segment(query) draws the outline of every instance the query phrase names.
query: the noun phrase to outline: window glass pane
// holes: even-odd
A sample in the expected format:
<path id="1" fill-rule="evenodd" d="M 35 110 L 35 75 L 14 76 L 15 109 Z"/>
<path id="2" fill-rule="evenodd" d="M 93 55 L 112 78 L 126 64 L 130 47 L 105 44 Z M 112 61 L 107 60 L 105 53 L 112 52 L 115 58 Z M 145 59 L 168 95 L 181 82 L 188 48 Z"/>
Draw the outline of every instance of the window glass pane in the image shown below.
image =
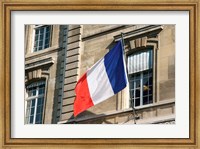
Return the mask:
<path id="1" fill-rule="evenodd" d="M 33 90 L 32 92 L 32 96 L 35 96 L 36 94 L 36 90 Z"/>
<path id="2" fill-rule="evenodd" d="M 42 50 L 42 46 L 39 46 L 38 50 Z"/>
<path id="3" fill-rule="evenodd" d="M 136 87 L 135 85 L 136 88 L 140 88 L 140 80 L 136 80 L 135 83 L 136 81 Z"/>
<path id="4" fill-rule="evenodd" d="M 149 85 L 152 85 L 153 77 L 150 77 L 149 80 Z"/>
<path id="5" fill-rule="evenodd" d="M 37 106 L 37 112 L 35 113 L 38 113 L 36 114 L 41 113 L 41 106 Z"/>
<path id="6" fill-rule="evenodd" d="M 144 85 L 143 88 L 143 96 L 148 95 L 148 91 L 149 89 L 147 88 L 149 87 Z"/>
<path id="7" fill-rule="evenodd" d="M 148 100 L 148 96 L 144 97 L 143 98 L 143 105 L 145 105 L 149 103 Z"/>
<path id="8" fill-rule="evenodd" d="M 41 100 L 41 105 L 45 104 L 44 103 L 44 97 L 42 97 Z"/>
<path id="9" fill-rule="evenodd" d="M 140 98 L 136 98 L 138 99 L 135 99 L 135 106 L 140 106 Z"/>
<path id="10" fill-rule="evenodd" d="M 31 107 L 34 107 L 35 105 L 35 99 L 31 100 Z"/>
<path id="11" fill-rule="evenodd" d="M 36 117 L 36 124 L 41 124 L 42 122 L 42 114 L 37 114 Z"/>
<path id="12" fill-rule="evenodd" d="M 45 48 L 48 48 L 49 46 L 49 44 L 47 44 L 46 43 Z"/>
<path id="13" fill-rule="evenodd" d="M 134 87 L 134 81 L 132 81 L 128 84 L 130 85 L 130 89 L 133 89 Z"/>
<path id="14" fill-rule="evenodd" d="M 143 81 L 143 86 L 146 85 L 144 86 L 148 86 L 148 83 L 149 79 L 148 78 L 144 78 Z"/>
<path id="15" fill-rule="evenodd" d="M 42 46 L 43 45 L 43 41 L 41 39 L 39 42 L 39 46 Z"/>
<path id="16" fill-rule="evenodd" d="M 29 123 L 32 124 L 33 122 L 34 116 L 30 116 L 30 120 Z"/>
<path id="17" fill-rule="evenodd" d="M 50 32 L 46 32 L 46 39 L 49 39 L 50 37 Z"/>
<path id="18" fill-rule="evenodd" d="M 29 114 L 34 115 L 34 113 L 35 107 L 32 107 L 31 109 L 31 113 Z"/>
<path id="19" fill-rule="evenodd" d="M 40 34 L 43 34 L 44 32 L 44 27 L 41 27 L 40 30 Z"/>
<path id="20" fill-rule="evenodd" d="M 145 78 L 149 76 L 149 71 L 144 71 L 143 74 L 143 78 Z"/>
<path id="21" fill-rule="evenodd" d="M 135 94 L 135 98 L 141 97 L 140 96 L 140 90 L 138 89 L 136 89 Z"/>
<path id="22" fill-rule="evenodd" d="M 130 75 L 129 78 L 131 81 L 134 80 L 134 75 Z"/>
<path id="23" fill-rule="evenodd" d="M 42 122 L 42 112 L 40 115 L 40 125 Z"/>
<path id="24" fill-rule="evenodd" d="M 45 44 L 48 44 L 49 42 L 49 38 L 46 38 L 45 40 Z"/>
<path id="25" fill-rule="evenodd" d="M 141 76 L 141 74 L 139 73 L 135 74 L 134 75 L 134 79 L 136 80 L 140 80 Z"/>
<path id="26" fill-rule="evenodd" d="M 39 83 L 39 88 L 44 88 L 45 86 L 45 82 L 43 81 Z"/>
<path id="27" fill-rule="evenodd" d="M 43 103 L 43 98 L 38 98 L 38 106 L 42 105 Z"/>
<path id="28" fill-rule="evenodd" d="M 42 114 L 43 112 L 43 104 L 37 107 L 37 114 L 40 114 L 38 113 Z"/>
<path id="29" fill-rule="evenodd" d="M 40 88 L 39 91 L 39 95 L 44 94 L 44 88 Z"/>
<path id="30" fill-rule="evenodd" d="M 153 103 L 153 99 L 152 96 L 153 95 L 149 96 L 149 103 Z"/>
<path id="31" fill-rule="evenodd" d="M 152 94 L 153 90 L 152 86 L 149 86 L 149 94 L 153 95 Z"/>
<path id="32" fill-rule="evenodd" d="M 36 123 L 40 121 L 40 117 L 41 115 L 40 114 L 36 114 Z"/>

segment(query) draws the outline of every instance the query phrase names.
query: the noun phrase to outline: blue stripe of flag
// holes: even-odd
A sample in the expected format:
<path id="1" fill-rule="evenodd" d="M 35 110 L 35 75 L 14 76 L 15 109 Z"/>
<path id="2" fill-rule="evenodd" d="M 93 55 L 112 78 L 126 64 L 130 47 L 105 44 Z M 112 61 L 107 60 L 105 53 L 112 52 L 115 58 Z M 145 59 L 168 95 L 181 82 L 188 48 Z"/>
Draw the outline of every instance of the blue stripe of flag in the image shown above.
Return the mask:
<path id="1" fill-rule="evenodd" d="M 115 46 L 115 47 L 106 54 L 104 58 L 104 63 L 109 80 L 111 84 L 113 90 L 115 94 L 117 93 L 126 87 L 127 83 L 126 71 L 125 70 L 123 60 L 123 52 L 121 39 Z"/>

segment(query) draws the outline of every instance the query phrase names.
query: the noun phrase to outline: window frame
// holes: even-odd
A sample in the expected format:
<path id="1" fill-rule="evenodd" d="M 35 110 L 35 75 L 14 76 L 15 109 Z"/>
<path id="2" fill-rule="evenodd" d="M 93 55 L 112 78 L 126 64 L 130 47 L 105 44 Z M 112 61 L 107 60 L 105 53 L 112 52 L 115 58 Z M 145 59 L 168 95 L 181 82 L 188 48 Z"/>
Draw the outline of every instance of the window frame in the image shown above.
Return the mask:
<path id="1" fill-rule="evenodd" d="M 25 101 L 25 124 L 43 124 L 44 118 L 45 103 L 46 87 L 46 81 L 44 80 L 38 80 L 40 81 L 36 81 L 31 83 L 27 85 L 26 86 L 26 93 L 27 95 Z M 36 86 L 36 94 L 34 96 L 30 96 L 29 98 L 28 94 L 28 91 L 27 86 L 38 83 L 40 82 L 43 82 L 44 84 L 44 90 L 42 94 L 39 94 L 39 85 Z M 41 119 L 41 123 L 36 123 L 37 112 L 37 108 L 40 106 L 42 105 L 42 109 L 41 113 L 39 113 L 42 118 Z M 33 123 L 30 123 L 30 118 L 31 114 L 30 112 L 32 111 L 30 111 L 32 107 L 32 101 L 35 100 L 34 109 L 33 119 Z M 44 98 L 40 100 L 43 100 L 41 105 L 38 106 L 38 99 L 40 98 Z M 28 106 L 28 102 L 31 102 L 29 107 Z M 29 108 L 29 113 L 27 113 L 28 109 Z"/>
<path id="2" fill-rule="evenodd" d="M 33 38 L 32 44 L 33 42 L 32 47 L 32 53 L 41 51 L 50 47 L 52 46 L 52 37 L 53 25 L 34 25 L 33 28 L 33 33 L 32 40 Z M 43 39 L 41 40 L 43 41 L 42 44 L 42 48 L 43 49 L 39 50 L 39 44 L 36 48 L 36 49 L 35 51 L 35 46 L 33 46 L 37 43 L 35 43 L 36 33 L 36 29 L 41 28 L 44 27 Z M 46 48 L 45 47 L 46 33 L 46 27 L 49 26 L 50 27 L 49 34 L 50 34 L 49 37 L 49 46 Z M 39 42 L 39 40 L 36 41 Z"/>
<path id="3" fill-rule="evenodd" d="M 155 88 L 155 80 L 154 82 L 155 77 L 154 72 L 155 74 L 155 52 L 154 48 L 150 46 L 151 47 L 140 48 L 142 49 L 137 49 L 137 50 L 135 49 L 128 53 L 126 57 L 127 63 L 127 69 L 129 68 L 128 63 L 128 57 L 132 55 L 133 55 L 147 51 L 151 50 L 152 52 L 152 58 L 151 58 L 152 60 L 151 65 L 152 63 L 152 68 L 145 70 L 133 73 L 128 74 L 129 82 L 129 94 L 130 98 L 128 100 L 129 106 L 127 107 L 131 108 L 133 106 L 135 108 L 142 108 L 144 107 L 153 105 L 155 102 L 155 90 L 154 92 Z M 143 75 L 145 71 L 151 71 L 152 75 L 152 90 L 153 90 L 151 95 L 152 97 L 152 103 L 144 104 L 143 103 L 143 96 L 144 98 L 143 91 L 143 79 L 144 79 Z M 132 90 L 135 90 L 135 88 L 131 88 L 130 83 L 130 77 L 134 75 L 135 74 L 140 74 L 140 95 L 139 99 L 140 101 L 140 105 L 138 106 L 134 106 L 136 105 L 135 98 L 132 94 Z M 135 81 L 134 84 L 135 86 Z M 128 70 L 126 71 L 128 72 Z"/>

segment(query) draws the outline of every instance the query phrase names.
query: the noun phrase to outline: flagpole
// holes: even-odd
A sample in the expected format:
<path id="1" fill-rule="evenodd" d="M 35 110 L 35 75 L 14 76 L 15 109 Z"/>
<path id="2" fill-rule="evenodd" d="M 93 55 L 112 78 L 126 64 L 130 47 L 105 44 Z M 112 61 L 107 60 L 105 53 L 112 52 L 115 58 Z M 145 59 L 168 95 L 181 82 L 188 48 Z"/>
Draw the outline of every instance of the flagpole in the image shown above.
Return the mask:
<path id="1" fill-rule="evenodd" d="M 131 106 L 133 110 L 134 120 L 134 124 L 136 124 L 136 119 L 140 118 L 138 117 L 134 107 L 134 103 L 132 97 L 132 93 L 130 89 L 130 78 L 128 74 L 128 72 L 127 65 L 126 65 L 127 79 L 128 77 L 129 87 L 129 93 L 131 102 Z M 121 33 L 122 46 L 124 61 L 125 59 L 125 65 L 126 63 L 125 49 L 124 46 L 125 46 L 124 41 L 124 37 L 122 31 Z"/>

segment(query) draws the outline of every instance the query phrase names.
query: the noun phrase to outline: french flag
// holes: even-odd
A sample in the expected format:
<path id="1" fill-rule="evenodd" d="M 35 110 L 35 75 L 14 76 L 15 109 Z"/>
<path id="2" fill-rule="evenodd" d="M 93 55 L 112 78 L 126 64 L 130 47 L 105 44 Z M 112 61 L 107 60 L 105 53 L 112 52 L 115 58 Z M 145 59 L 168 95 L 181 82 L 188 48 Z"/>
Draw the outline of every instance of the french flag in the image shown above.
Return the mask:
<path id="1" fill-rule="evenodd" d="M 128 82 L 127 79 L 126 67 L 125 66 L 123 54 L 122 41 L 120 40 L 115 46 L 112 50 L 111 50 L 102 58 L 91 67 L 79 80 L 75 88 L 76 97 L 74 103 L 74 115 L 75 117 L 82 112 L 91 107 L 107 99 L 120 91 L 125 88 Z"/>

